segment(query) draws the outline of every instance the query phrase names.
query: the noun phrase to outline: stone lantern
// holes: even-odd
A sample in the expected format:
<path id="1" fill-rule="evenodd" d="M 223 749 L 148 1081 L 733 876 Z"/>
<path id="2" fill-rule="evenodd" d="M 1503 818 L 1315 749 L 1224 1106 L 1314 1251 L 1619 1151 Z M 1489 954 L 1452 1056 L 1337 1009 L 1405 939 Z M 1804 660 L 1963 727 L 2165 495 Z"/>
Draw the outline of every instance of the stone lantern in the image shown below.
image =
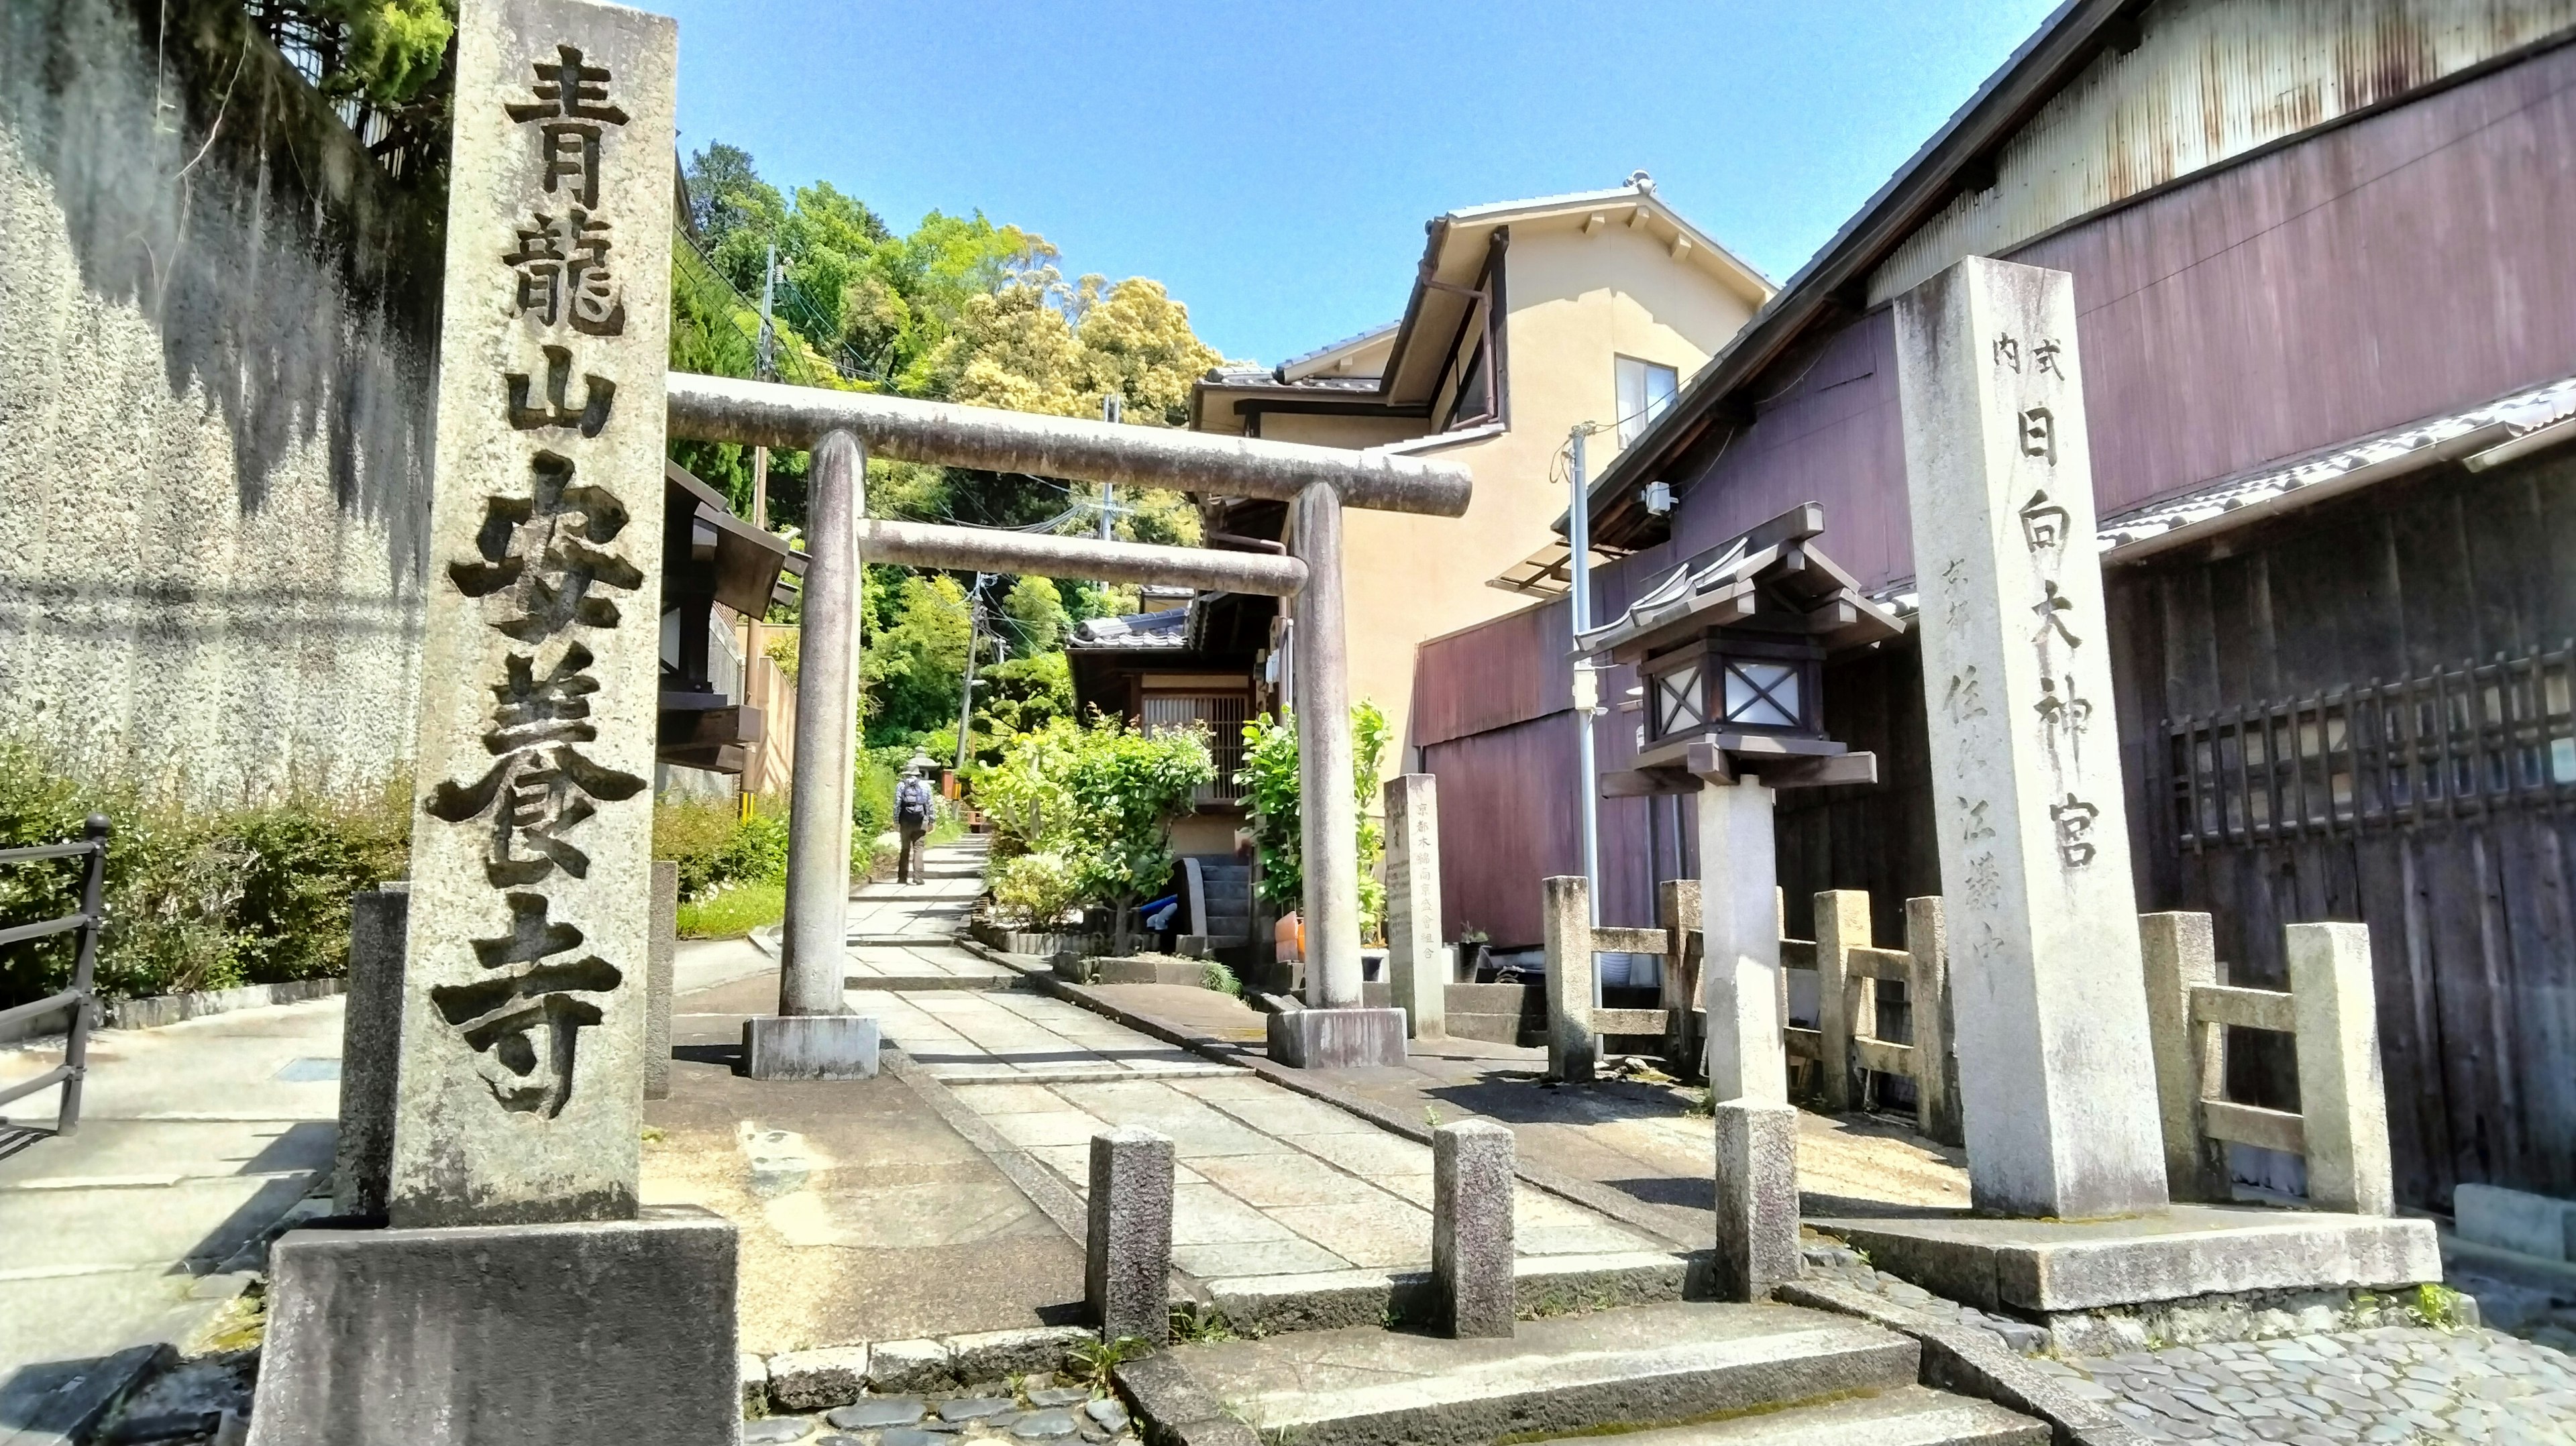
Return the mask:
<path id="1" fill-rule="evenodd" d="M 1763 524 L 1674 571 L 1606 625 L 1576 636 L 1575 655 L 1638 665 L 1643 683 L 1643 746 L 1632 769 L 1603 776 L 1604 797 L 1698 793 L 1703 953 L 1701 992 L 1709 1030 L 1708 1071 L 1714 1100 L 1786 1104 L 1772 791 L 1780 788 L 1877 781 L 1876 757 L 1828 737 L 1823 727 L 1822 664 L 1835 652 L 1902 635 L 1903 625 L 1813 545 L 1823 528 L 1822 507 L 1810 502 Z"/>

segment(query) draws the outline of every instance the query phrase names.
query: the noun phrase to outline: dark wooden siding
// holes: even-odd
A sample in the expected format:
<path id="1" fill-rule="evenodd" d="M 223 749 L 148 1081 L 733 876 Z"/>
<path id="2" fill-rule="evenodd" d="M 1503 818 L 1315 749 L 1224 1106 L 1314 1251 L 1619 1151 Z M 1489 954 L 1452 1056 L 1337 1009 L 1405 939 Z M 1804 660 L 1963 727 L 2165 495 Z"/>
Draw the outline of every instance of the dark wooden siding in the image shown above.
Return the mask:
<path id="1" fill-rule="evenodd" d="M 1411 712 L 1412 744 L 1422 746 L 1539 718 L 1571 707 L 1572 666 L 1568 603 L 1541 602 L 1516 612 L 1427 641 L 1418 646 Z"/>
<path id="2" fill-rule="evenodd" d="M 1541 941 L 1541 878 L 1580 872 L 1576 716 L 1568 707 L 1547 716 L 1436 743 L 1425 749 L 1425 769 L 1437 777 L 1443 925 L 1451 939 L 1470 926 L 1485 932 L 1496 947 L 1534 946 Z"/>
<path id="3" fill-rule="evenodd" d="M 2327 506 L 2292 530 L 2247 540 L 2234 555 L 2110 573 L 2119 708 L 2143 907 L 2207 909 L 2217 916 L 2219 951 L 2242 982 L 2284 987 L 2281 926 L 2306 919 L 2358 919 L 2370 925 L 2399 1199 L 2440 1209 L 2461 1180 L 2576 1196 L 2576 822 L 2567 803 L 2576 775 L 2564 655 L 2576 616 L 2576 457 L 2565 453 L 2480 476 L 2450 470 Z M 2376 754 L 2372 697 L 2399 699 L 2394 684 L 2442 677 L 2442 708 L 2420 685 L 2412 699 L 2436 735 L 2452 734 L 2451 761 L 2396 778 L 2405 753 Z M 2295 1108 L 2288 1059 L 2256 1055 L 2233 1083 Z M 2180 739 L 2211 748 L 2214 767 L 2192 770 Z M 2419 725 L 2390 723 L 2400 740 Z"/>

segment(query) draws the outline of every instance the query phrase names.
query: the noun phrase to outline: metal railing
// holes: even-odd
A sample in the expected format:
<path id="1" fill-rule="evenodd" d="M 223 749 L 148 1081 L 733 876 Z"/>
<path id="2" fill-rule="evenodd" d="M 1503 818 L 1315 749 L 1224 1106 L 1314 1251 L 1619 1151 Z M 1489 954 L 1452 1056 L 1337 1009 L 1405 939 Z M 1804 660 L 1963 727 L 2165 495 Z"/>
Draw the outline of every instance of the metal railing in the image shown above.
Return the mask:
<path id="1" fill-rule="evenodd" d="M 78 930 L 80 936 L 73 978 L 69 989 L 37 1001 L 0 1011 L 0 1028 L 66 1011 L 71 1014 L 63 1064 L 42 1075 L 0 1089 L 0 1105 L 60 1084 L 56 1134 L 69 1135 L 76 1131 L 86 1069 L 86 1045 L 95 1010 L 94 983 L 99 927 L 103 919 L 104 868 L 110 825 L 105 816 L 92 814 L 86 821 L 82 841 L 0 849 L 0 865 L 80 857 L 85 859 L 80 912 L 48 920 L 0 928 L 0 947 Z"/>

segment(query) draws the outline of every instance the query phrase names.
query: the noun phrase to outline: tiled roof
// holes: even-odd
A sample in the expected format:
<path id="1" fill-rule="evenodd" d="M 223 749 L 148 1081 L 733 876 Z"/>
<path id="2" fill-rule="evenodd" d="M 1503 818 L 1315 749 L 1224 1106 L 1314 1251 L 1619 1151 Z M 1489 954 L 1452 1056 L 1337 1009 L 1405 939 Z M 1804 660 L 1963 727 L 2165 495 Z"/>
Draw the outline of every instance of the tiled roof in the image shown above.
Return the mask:
<path id="1" fill-rule="evenodd" d="M 1329 391 L 1338 392 L 1374 392 L 1380 385 L 1380 378 L 1368 376 L 1315 376 L 1291 382 L 1281 380 L 1272 369 L 1253 366 L 1212 367 L 1201 379 L 1207 385 L 1223 388 Z"/>
<path id="2" fill-rule="evenodd" d="M 1187 642 L 1187 621 L 1189 610 L 1187 606 L 1155 612 L 1087 620 L 1077 626 L 1065 645 L 1070 649 L 1119 650 L 1185 649 Z"/>
<path id="3" fill-rule="evenodd" d="M 2543 429 L 2576 423 L 2576 376 L 2529 388 L 2461 412 L 2425 419 L 2288 461 L 2271 464 L 2115 515 L 2097 523 L 2097 552 L 2109 555 L 2187 530 L 2223 531 L 2211 525 L 2266 504 L 2295 503 L 2298 492 L 2346 479 L 2357 485 L 2373 480 L 2372 472 L 2397 473 L 2436 461 L 2472 458 L 2483 450 L 2506 446 Z M 1873 591 L 1872 598 L 1908 615 L 1919 609 L 1919 599 L 1912 578 Z"/>

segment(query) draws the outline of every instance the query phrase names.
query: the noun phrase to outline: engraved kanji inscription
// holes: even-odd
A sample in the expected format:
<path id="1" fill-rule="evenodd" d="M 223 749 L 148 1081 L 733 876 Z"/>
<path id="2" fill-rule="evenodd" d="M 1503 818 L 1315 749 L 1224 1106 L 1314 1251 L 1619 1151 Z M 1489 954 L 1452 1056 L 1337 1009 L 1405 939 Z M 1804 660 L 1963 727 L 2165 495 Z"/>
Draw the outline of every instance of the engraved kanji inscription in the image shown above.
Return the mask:
<path id="1" fill-rule="evenodd" d="M 1987 713 L 1982 696 L 1982 689 L 1976 667 L 1969 664 L 1948 680 L 1944 698 L 1944 709 L 1954 721 L 1962 723 Z"/>
<path id="2" fill-rule="evenodd" d="M 1995 365 L 2006 368 L 2016 373 L 2021 371 L 2021 350 L 2019 340 L 2008 332 L 1997 336 L 1992 343 L 1992 352 Z"/>
<path id="3" fill-rule="evenodd" d="M 584 373 L 584 400 L 578 408 L 569 405 L 567 399 L 572 362 L 570 350 L 564 347 L 548 345 L 541 348 L 547 363 L 546 393 L 542 403 L 531 403 L 531 376 L 523 373 L 505 373 L 509 425 L 516 429 L 577 428 L 584 437 L 596 437 L 609 419 L 616 390 L 615 383 L 594 373 Z"/>
<path id="4" fill-rule="evenodd" d="M 2033 705 L 2044 731 L 2052 735 L 2062 729 L 2072 738 L 2079 737 L 2088 726 L 2093 704 L 2075 693 L 2072 678 L 2066 679 L 2063 694 L 2059 687 L 2060 679 L 2045 675 L 2040 679 L 2041 696 Z"/>
<path id="5" fill-rule="evenodd" d="M 431 1002 L 476 1054 L 478 1071 L 497 1102 L 509 1112 L 559 1116 L 575 1083 L 575 1057 L 580 1029 L 602 1022 L 604 996 L 622 984 L 622 972 L 596 954 L 578 955 L 585 937 L 578 927 L 549 918 L 549 901 L 539 893 L 514 891 L 505 896 L 512 915 L 508 934 L 470 941 L 483 975 L 470 983 L 432 988 Z"/>
<path id="6" fill-rule="evenodd" d="M 2035 343 L 2031 350 L 2031 370 L 2034 375 L 2052 375 L 2064 381 L 2065 375 L 2059 364 L 2062 348 L 2060 343 L 2053 339 L 2042 339 Z"/>
<path id="7" fill-rule="evenodd" d="M 601 139 L 606 127 L 625 125 L 629 116 L 608 100 L 609 69 L 585 64 L 580 48 L 559 44 L 556 63 L 535 65 L 534 101 L 506 105 L 506 113 L 516 122 L 538 124 L 544 162 L 543 187 L 550 194 L 565 190 L 584 208 L 596 206 Z"/>
<path id="8" fill-rule="evenodd" d="M 2017 514 L 2022 525 L 2026 547 L 2034 553 L 2057 550 L 2065 545 L 2070 516 L 2065 508 L 2054 503 L 2044 489 L 2035 491 Z"/>
<path id="9" fill-rule="evenodd" d="M 2046 407 L 2033 407 L 2017 414 L 2021 452 L 2027 456 L 2040 457 L 2053 466 L 2057 459 L 2053 411 Z"/>
<path id="10" fill-rule="evenodd" d="M 529 498 L 498 496 L 487 499 L 486 519 L 476 538 L 481 561 L 450 564 L 450 579 L 470 598 L 498 597 L 507 606 L 490 625 L 519 642 L 535 643 L 573 625 L 616 627 L 622 618 L 618 606 L 600 590 L 634 591 L 645 583 L 641 571 L 608 548 L 629 521 L 624 505 L 604 489 L 576 482 L 573 462 L 558 454 L 540 449 L 532 459 L 533 491 Z"/>
<path id="11" fill-rule="evenodd" d="M 2035 641 L 2045 644 L 2052 631 L 2070 648 L 2081 647 L 2081 641 L 2067 626 L 2065 614 L 2073 610 L 2074 604 L 2062 595 L 2058 584 L 2054 580 L 2043 581 L 2044 597 L 2030 609 L 2043 620 Z"/>
<path id="12" fill-rule="evenodd" d="M 594 657 L 576 642 L 543 676 L 536 673 L 531 655 L 512 653 L 504 680 L 491 689 L 499 700 L 483 742 L 497 759 L 482 776 L 467 783 L 441 782 L 433 791 L 428 811 L 448 822 L 489 821 L 492 831 L 486 858 L 486 875 L 495 886 L 534 885 L 561 871 L 575 878 L 587 877 L 590 856 L 566 835 L 596 814 L 598 802 L 620 802 L 644 790 L 645 779 L 594 762 L 575 745 L 596 739 L 588 698 L 600 686 L 588 672 Z"/>
<path id="13" fill-rule="evenodd" d="M 2063 802 L 2049 805 L 2049 815 L 2055 827 L 2056 843 L 2061 862 L 2067 868 L 2083 867 L 2094 860 L 2098 848 L 2089 840 L 2100 811 L 2098 807 L 2069 793 Z"/>
<path id="14" fill-rule="evenodd" d="M 612 243 L 609 223 L 576 206 L 559 218 L 538 211 L 529 225 L 517 228 L 518 245 L 500 258 L 517 273 L 516 304 L 518 312 L 549 328 L 568 323 L 577 332 L 598 336 L 623 335 L 625 318 L 621 289 L 616 284 L 607 260 Z"/>

